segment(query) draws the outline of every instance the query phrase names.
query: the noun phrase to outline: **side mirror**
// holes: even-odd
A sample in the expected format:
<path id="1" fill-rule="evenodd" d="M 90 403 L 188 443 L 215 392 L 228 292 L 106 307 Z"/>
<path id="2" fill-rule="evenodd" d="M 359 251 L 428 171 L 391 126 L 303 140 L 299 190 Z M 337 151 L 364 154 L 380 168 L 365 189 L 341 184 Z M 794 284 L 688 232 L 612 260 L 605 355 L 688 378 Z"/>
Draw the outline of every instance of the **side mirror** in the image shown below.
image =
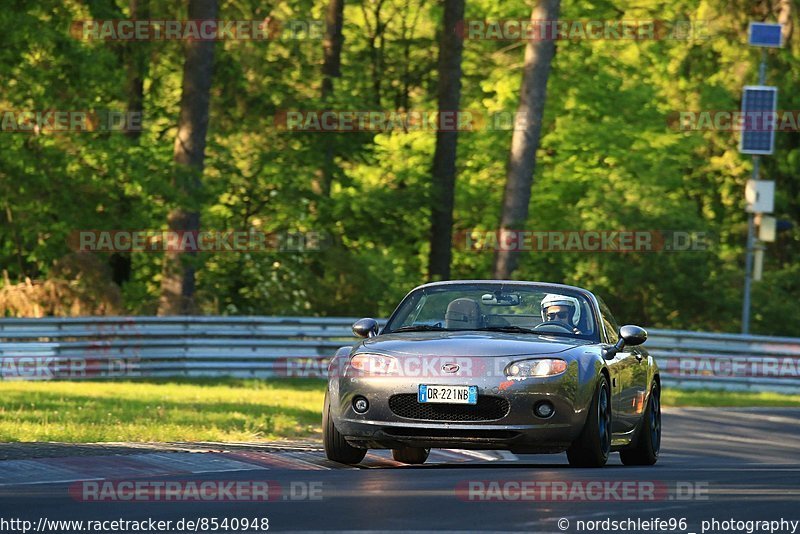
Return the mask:
<path id="1" fill-rule="evenodd" d="M 369 318 L 364 318 L 355 322 L 352 327 L 353 332 L 357 337 L 367 338 L 375 336 L 378 334 L 378 323 L 375 319 Z"/>
<path id="2" fill-rule="evenodd" d="M 619 333 L 620 339 L 624 340 L 625 345 L 635 346 L 643 344 L 647 339 L 647 334 L 646 330 L 638 326 L 632 325 L 626 325 L 621 327 Z"/>
<path id="3" fill-rule="evenodd" d="M 635 346 L 643 344 L 647 338 L 647 334 L 646 330 L 638 326 L 632 325 L 625 325 L 620 328 L 619 333 L 619 338 L 614 346 L 608 348 L 603 351 L 603 356 L 607 359 L 613 359 L 616 354 L 624 349 L 625 346 Z"/>

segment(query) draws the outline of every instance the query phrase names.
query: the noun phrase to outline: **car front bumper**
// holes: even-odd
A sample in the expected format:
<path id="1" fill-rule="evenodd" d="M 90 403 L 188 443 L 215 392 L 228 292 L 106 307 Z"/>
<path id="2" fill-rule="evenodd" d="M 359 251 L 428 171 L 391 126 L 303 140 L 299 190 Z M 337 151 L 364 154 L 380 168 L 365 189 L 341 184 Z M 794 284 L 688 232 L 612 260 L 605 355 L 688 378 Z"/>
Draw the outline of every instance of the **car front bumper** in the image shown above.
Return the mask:
<path id="1" fill-rule="evenodd" d="M 562 452 L 578 437 L 586 419 L 586 395 L 580 395 L 577 364 L 573 361 L 566 372 L 555 377 L 510 380 L 506 377 L 435 377 L 428 379 L 396 377 L 340 377 L 329 380 L 329 396 L 332 417 L 337 430 L 353 445 L 366 448 L 395 448 L 406 446 L 440 448 L 485 449 L 504 449 L 519 453 Z M 389 400 L 396 395 L 417 395 L 419 384 L 442 385 L 474 385 L 478 387 L 479 400 L 482 396 L 499 397 L 509 402 L 509 408 L 506 414 L 498 419 L 474 421 L 432 420 L 401 416 L 391 408 Z M 534 406 L 543 401 L 549 401 L 555 408 L 553 415 L 545 419 L 534 414 Z M 353 408 L 353 399 L 360 396 L 367 399 L 370 408 L 363 414 L 357 414 Z"/>

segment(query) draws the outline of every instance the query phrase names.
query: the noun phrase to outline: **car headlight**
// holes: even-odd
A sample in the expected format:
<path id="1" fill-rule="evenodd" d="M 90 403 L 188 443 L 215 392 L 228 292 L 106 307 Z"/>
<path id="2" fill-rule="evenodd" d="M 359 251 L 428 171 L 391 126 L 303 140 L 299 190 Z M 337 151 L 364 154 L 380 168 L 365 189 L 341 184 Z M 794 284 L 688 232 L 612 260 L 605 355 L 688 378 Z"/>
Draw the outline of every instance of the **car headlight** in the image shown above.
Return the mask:
<path id="1" fill-rule="evenodd" d="M 567 364 L 565 360 L 557 359 L 544 358 L 542 359 L 535 359 L 513 362 L 506 367 L 506 375 L 513 378 L 536 377 L 541 377 L 554 376 L 563 373 L 567 368 Z"/>
<path id="2" fill-rule="evenodd" d="M 392 356 L 376 354 L 362 353 L 353 356 L 350 361 L 350 367 L 356 375 L 392 375 L 399 374 L 399 367 L 398 360 Z"/>

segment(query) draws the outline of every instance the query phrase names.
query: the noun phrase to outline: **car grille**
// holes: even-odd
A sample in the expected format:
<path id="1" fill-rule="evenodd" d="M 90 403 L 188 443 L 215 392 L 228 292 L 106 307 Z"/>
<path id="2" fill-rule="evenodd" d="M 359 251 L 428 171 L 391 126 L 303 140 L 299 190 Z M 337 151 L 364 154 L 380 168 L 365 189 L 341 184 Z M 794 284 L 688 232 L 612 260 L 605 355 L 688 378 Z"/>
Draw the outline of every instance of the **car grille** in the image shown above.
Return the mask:
<path id="1" fill-rule="evenodd" d="M 403 418 L 434 421 L 449 421 L 462 422 L 489 421 L 501 419 L 507 415 L 510 409 L 510 403 L 505 399 L 500 397 L 479 395 L 477 404 L 473 405 L 459 404 L 418 403 L 416 394 L 398 394 L 389 398 L 389 407 L 394 414 Z"/>
<path id="2" fill-rule="evenodd" d="M 497 430 L 481 430 L 477 429 L 465 430 L 434 428 L 413 428 L 387 427 L 382 429 L 384 433 L 390 436 L 400 438 L 407 438 L 414 437 L 425 438 L 433 440 L 443 440 L 463 439 L 472 441 L 483 440 L 509 440 L 520 436 L 520 432 Z"/>

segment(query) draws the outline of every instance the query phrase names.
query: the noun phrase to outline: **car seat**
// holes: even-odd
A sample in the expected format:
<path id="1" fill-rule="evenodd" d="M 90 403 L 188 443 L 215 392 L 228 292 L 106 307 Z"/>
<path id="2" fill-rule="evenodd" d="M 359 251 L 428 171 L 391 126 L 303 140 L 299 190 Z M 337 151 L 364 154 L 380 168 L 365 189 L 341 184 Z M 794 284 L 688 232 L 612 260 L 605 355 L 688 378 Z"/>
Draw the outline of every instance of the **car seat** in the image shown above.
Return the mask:
<path id="1" fill-rule="evenodd" d="M 479 304 L 474 300 L 467 298 L 459 298 L 450 302 L 447 308 L 445 316 L 445 327 L 449 329 L 475 329 L 480 328 L 481 316 Z"/>

